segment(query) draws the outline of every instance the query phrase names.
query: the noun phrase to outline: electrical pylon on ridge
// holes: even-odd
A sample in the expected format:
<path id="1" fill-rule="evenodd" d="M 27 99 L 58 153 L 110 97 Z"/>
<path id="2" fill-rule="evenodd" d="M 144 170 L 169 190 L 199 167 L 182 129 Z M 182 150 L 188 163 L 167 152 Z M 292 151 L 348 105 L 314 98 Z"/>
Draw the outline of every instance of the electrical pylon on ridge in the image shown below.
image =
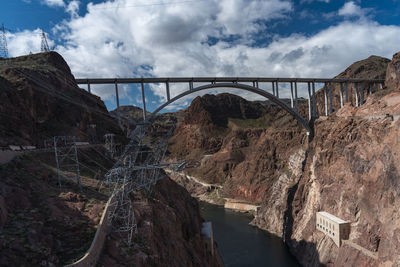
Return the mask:
<path id="1" fill-rule="evenodd" d="M 41 52 L 49 52 L 50 50 L 47 40 L 46 35 L 44 31 L 42 31 L 41 36 Z"/>
<path id="2" fill-rule="evenodd" d="M 0 57 L 4 58 L 8 58 L 8 50 L 6 37 L 4 24 L 3 23 L 0 29 L 1 30 L 0 35 Z"/>

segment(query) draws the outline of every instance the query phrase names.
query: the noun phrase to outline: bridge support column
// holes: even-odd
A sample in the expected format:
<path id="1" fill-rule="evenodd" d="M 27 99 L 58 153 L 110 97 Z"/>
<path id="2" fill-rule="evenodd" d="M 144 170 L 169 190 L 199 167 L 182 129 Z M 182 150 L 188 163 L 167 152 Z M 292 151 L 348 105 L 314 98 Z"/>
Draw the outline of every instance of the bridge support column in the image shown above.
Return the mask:
<path id="1" fill-rule="evenodd" d="M 377 91 L 379 91 L 379 87 L 378 83 L 375 83 L 376 92 Z"/>
<path id="2" fill-rule="evenodd" d="M 311 120 L 312 116 L 311 98 L 311 89 L 310 82 L 306 83 L 308 84 L 308 106 L 309 120 Z"/>
<path id="3" fill-rule="evenodd" d="M 115 82 L 115 89 L 116 97 L 117 109 L 118 123 L 121 128 L 122 124 L 121 126 L 120 110 L 119 98 L 118 89 L 118 84 L 119 83 Z"/>
<path id="4" fill-rule="evenodd" d="M 357 108 L 359 105 L 359 100 L 358 96 L 359 88 L 358 83 L 355 83 L 355 104 Z"/>
<path id="5" fill-rule="evenodd" d="M 325 83 L 324 88 L 324 96 L 325 116 L 328 116 L 328 102 L 327 95 L 328 85 L 329 84 Z"/>
<path id="6" fill-rule="evenodd" d="M 343 84 L 341 81 L 340 86 L 340 104 L 342 108 L 344 104 L 343 101 L 344 103 L 343 98 Z"/>
<path id="7" fill-rule="evenodd" d="M 315 88 L 315 83 L 313 80 L 312 85 L 312 101 L 313 113 L 313 117 L 316 118 L 317 116 L 317 107 L 316 103 Z"/>
<path id="8" fill-rule="evenodd" d="M 298 111 L 298 97 L 297 86 L 297 82 L 295 82 L 295 109 L 297 113 Z"/>
<path id="9" fill-rule="evenodd" d="M 166 82 L 166 87 L 167 101 L 170 101 L 170 95 L 169 82 Z"/>
<path id="10" fill-rule="evenodd" d="M 277 80 L 276 83 L 276 97 L 279 98 L 279 85 Z"/>
<path id="11" fill-rule="evenodd" d="M 345 85 L 345 103 L 348 103 L 349 100 L 348 97 L 349 99 L 348 95 L 349 97 L 348 90 L 348 82 L 346 82 Z"/>
<path id="12" fill-rule="evenodd" d="M 145 94 L 144 88 L 144 84 L 145 83 L 141 82 L 141 89 L 142 95 L 143 111 L 143 118 L 144 122 L 146 119 L 146 113 L 147 113 L 146 109 Z"/>
<path id="13" fill-rule="evenodd" d="M 88 80 L 87 86 L 89 94 L 90 92 L 91 94 L 91 90 L 90 83 Z"/>
<path id="14" fill-rule="evenodd" d="M 360 106 L 363 105 L 364 101 L 364 93 L 365 85 L 364 87 L 361 83 L 360 86 L 361 84 L 360 97 Z"/>
<path id="15" fill-rule="evenodd" d="M 276 96 L 275 89 L 275 82 L 272 82 L 272 87 L 273 95 Z"/>
<path id="16" fill-rule="evenodd" d="M 329 85 L 329 114 L 333 113 L 333 87 L 332 82 L 330 82 Z"/>
<path id="17" fill-rule="evenodd" d="M 293 87 L 293 82 L 290 82 L 291 96 L 291 108 L 294 108 L 294 102 Z"/>

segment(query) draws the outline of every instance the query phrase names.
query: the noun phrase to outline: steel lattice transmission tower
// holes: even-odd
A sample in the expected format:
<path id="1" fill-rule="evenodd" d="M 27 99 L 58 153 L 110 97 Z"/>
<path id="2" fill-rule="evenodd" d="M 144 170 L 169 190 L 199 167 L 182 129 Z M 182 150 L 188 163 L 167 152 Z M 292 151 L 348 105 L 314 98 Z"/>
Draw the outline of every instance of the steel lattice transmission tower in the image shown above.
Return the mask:
<path id="1" fill-rule="evenodd" d="M 0 29 L 1 30 L 0 41 L 0 57 L 7 58 L 8 58 L 8 50 L 6 37 L 5 32 L 5 28 L 3 23 Z"/>
<path id="2" fill-rule="evenodd" d="M 174 167 L 182 166 L 182 163 L 178 164 L 170 163 L 163 163 L 168 144 L 168 140 L 172 135 L 174 128 L 172 124 L 167 131 L 157 140 L 151 141 L 151 138 L 145 136 L 149 123 L 137 126 L 131 134 L 131 140 L 118 160 L 113 167 L 108 171 L 102 184 L 110 189 L 110 193 L 114 196 L 112 204 L 114 209 L 109 218 L 112 222 L 112 226 L 113 231 L 119 233 L 125 237 L 126 243 L 129 247 L 133 236 L 137 231 L 137 226 L 134 213 L 132 207 L 131 195 L 140 189 L 150 195 L 152 185 L 162 178 L 160 171 L 162 168 L 176 166 Z"/>
<path id="3" fill-rule="evenodd" d="M 41 37 L 41 52 L 48 52 L 50 51 L 46 36 L 45 32 L 43 31 L 42 30 Z"/>
<path id="4" fill-rule="evenodd" d="M 104 134 L 105 142 L 105 146 L 109 153 L 110 153 L 112 159 L 116 154 L 116 146 L 114 138 L 115 138 L 115 134 L 106 134 L 105 136 Z"/>
<path id="5" fill-rule="evenodd" d="M 44 141 L 44 143 L 46 148 L 54 149 L 57 169 L 58 183 L 61 188 L 61 176 L 68 178 L 67 174 L 72 175 L 76 174 L 77 183 L 81 190 L 82 189 L 80 175 L 79 162 L 75 136 L 56 136 L 50 139 Z"/>

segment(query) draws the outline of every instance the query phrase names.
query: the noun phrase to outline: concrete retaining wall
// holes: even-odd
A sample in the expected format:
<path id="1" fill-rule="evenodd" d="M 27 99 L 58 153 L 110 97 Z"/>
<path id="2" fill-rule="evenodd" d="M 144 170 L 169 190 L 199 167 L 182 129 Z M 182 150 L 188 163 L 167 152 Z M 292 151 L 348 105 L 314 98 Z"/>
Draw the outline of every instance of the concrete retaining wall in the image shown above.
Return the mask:
<path id="1" fill-rule="evenodd" d="M 244 203 L 230 202 L 226 201 L 224 205 L 224 208 L 237 210 L 240 211 L 257 211 L 259 207 L 259 206 Z"/>
<path id="2" fill-rule="evenodd" d="M 72 264 L 66 265 L 66 267 L 76 267 L 91 266 L 95 266 L 98 260 L 103 248 L 105 239 L 108 233 L 108 230 L 111 225 L 111 222 L 108 215 L 115 210 L 114 200 L 115 196 L 113 195 L 108 201 L 103 212 L 103 213 L 94 238 L 90 247 L 86 254 L 80 259 Z"/>

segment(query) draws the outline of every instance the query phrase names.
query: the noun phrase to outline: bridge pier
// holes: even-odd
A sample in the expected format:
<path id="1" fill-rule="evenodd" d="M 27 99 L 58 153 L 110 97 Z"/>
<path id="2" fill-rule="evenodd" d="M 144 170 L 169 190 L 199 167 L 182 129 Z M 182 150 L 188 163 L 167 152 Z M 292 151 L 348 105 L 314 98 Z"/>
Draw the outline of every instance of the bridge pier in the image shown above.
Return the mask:
<path id="1" fill-rule="evenodd" d="M 340 105 L 342 108 L 344 104 L 343 101 L 344 103 L 343 98 L 343 83 L 340 83 Z"/>
<path id="2" fill-rule="evenodd" d="M 333 87 L 332 82 L 329 82 L 329 114 L 333 113 Z"/>
<path id="3" fill-rule="evenodd" d="M 88 85 L 87 89 L 88 87 L 88 92 L 91 93 L 91 89 L 89 81 L 88 81 L 87 85 Z"/>
<path id="4" fill-rule="evenodd" d="M 298 95 L 297 86 L 297 82 L 295 82 L 295 111 L 298 112 Z"/>
<path id="5" fill-rule="evenodd" d="M 313 112 L 313 118 L 316 118 L 317 116 L 317 107 L 316 103 L 315 88 L 315 83 L 313 80 L 312 85 L 312 96 Z"/>
<path id="6" fill-rule="evenodd" d="M 169 82 L 166 82 L 166 87 L 167 101 L 170 101 L 170 95 Z"/>
<path id="7" fill-rule="evenodd" d="M 359 98 L 358 94 L 359 90 L 359 86 L 358 83 L 355 83 L 355 103 L 357 108 L 359 105 Z"/>
<path id="8" fill-rule="evenodd" d="M 309 120 L 313 119 L 312 118 L 312 114 L 311 99 L 312 99 L 311 92 L 311 87 L 310 82 L 307 83 L 308 87 L 308 104 Z"/>
<path id="9" fill-rule="evenodd" d="M 276 96 L 275 89 L 275 84 L 276 83 L 272 82 L 272 87 L 273 95 Z"/>
<path id="10" fill-rule="evenodd" d="M 118 88 L 118 84 L 116 80 L 115 83 L 115 89 L 116 97 L 117 109 L 118 123 L 121 128 L 122 124 L 121 126 L 120 110 L 119 99 Z"/>
<path id="11" fill-rule="evenodd" d="M 141 86 L 142 100 L 143 114 L 143 118 L 145 122 L 146 120 L 146 112 L 147 114 L 146 107 L 145 97 L 144 86 L 144 82 L 141 82 Z"/>
<path id="12" fill-rule="evenodd" d="M 325 116 L 328 116 L 328 104 L 327 91 L 327 89 L 328 91 L 327 86 L 328 88 L 327 83 L 325 83 L 323 88 L 324 92 L 324 102 L 325 112 Z"/>
<path id="13" fill-rule="evenodd" d="M 279 98 L 279 88 L 278 81 L 276 81 L 276 97 Z"/>
<path id="14" fill-rule="evenodd" d="M 293 87 L 293 82 L 290 82 L 291 96 L 291 108 L 294 108 L 294 102 Z"/>

